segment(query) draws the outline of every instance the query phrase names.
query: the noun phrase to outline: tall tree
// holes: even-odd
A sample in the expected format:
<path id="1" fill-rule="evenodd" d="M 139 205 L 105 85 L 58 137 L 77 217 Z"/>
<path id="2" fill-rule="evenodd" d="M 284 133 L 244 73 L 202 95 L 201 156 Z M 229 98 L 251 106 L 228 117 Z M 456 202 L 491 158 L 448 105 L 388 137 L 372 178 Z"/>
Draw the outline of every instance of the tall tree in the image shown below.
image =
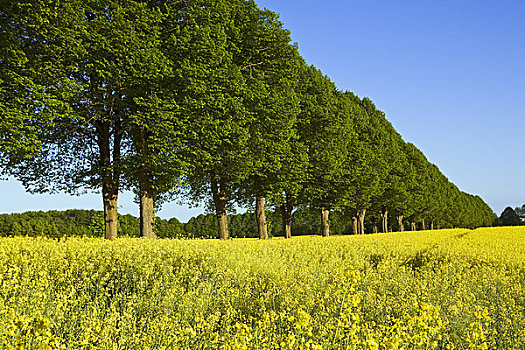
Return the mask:
<path id="1" fill-rule="evenodd" d="M 515 208 L 515 211 L 518 215 L 519 216 L 522 223 L 525 221 L 525 204 L 520 207 Z"/>
<path id="2" fill-rule="evenodd" d="M 138 2 L 126 14 L 127 20 L 132 21 L 133 25 L 128 25 L 125 38 L 120 39 L 127 43 L 131 53 L 126 57 L 129 74 L 123 94 L 128 113 L 125 126 L 126 134 L 133 146 L 133 155 L 127 159 L 126 174 L 129 181 L 136 189 L 140 210 L 140 220 L 141 236 L 148 238 L 155 237 L 154 228 L 155 218 L 154 211 L 174 188 L 178 185 L 187 165 L 182 153 L 187 131 L 188 118 L 181 108 L 179 102 L 181 98 L 181 63 L 185 57 L 175 46 L 190 39 L 188 33 L 182 30 L 185 24 L 183 20 L 187 14 L 182 4 L 170 4 Z"/>
<path id="3" fill-rule="evenodd" d="M 292 123 L 285 118 L 293 118 L 294 103 L 290 96 L 289 66 L 293 65 L 291 58 L 295 59 L 296 49 L 289 44 L 289 32 L 283 29 L 274 12 L 258 9 L 254 2 L 239 0 L 235 1 L 202 1 L 197 4 L 186 4 L 188 28 L 193 39 L 185 43 L 188 60 L 182 65 L 186 70 L 180 74 L 186 79 L 182 104 L 192 120 L 190 137 L 186 145 L 188 157 L 195 160 L 188 175 L 184 178 L 186 185 L 186 198 L 191 202 L 200 202 L 210 190 L 218 222 L 219 238 L 228 239 L 227 217 L 228 200 L 236 191 L 238 199 L 257 194 L 261 237 L 265 237 L 264 197 L 268 188 L 268 174 L 285 151 L 279 149 L 279 142 L 284 143 Z"/>
<path id="4" fill-rule="evenodd" d="M 497 223 L 501 226 L 518 226 L 522 223 L 519 216 L 512 207 L 507 207 L 502 213 L 499 218 Z"/>
<path id="5" fill-rule="evenodd" d="M 25 55 L 30 62 L 54 61 L 51 71 L 55 78 L 55 82 L 50 81 L 43 65 L 33 64 L 22 71 L 20 75 L 34 77 L 47 93 L 67 104 L 70 110 L 70 114 L 59 117 L 52 129 L 40 124 L 38 138 L 43 148 L 33 161 L 10 159 L 9 169 L 29 190 L 37 192 L 63 190 L 73 192 L 77 191 L 84 180 L 90 186 L 102 185 L 103 199 L 105 211 L 107 238 L 114 238 L 116 234 L 116 206 L 119 172 L 118 166 L 112 166 L 113 161 L 118 162 L 120 158 L 121 128 L 121 118 L 117 115 L 118 105 L 118 96 L 107 78 L 117 72 L 110 63 L 111 53 L 100 47 L 107 43 L 107 37 L 101 33 L 107 29 L 105 17 L 99 15 L 100 8 L 86 6 L 79 2 L 57 3 L 49 1 L 25 1 L 7 10 L 7 15 L 19 24 L 23 29 L 24 34 L 13 39 L 21 41 L 28 40 L 34 44 L 23 49 Z M 37 117 L 40 112 L 37 107 L 27 112 Z M 104 43 L 98 47 L 96 43 L 101 41 Z"/>
<path id="6" fill-rule="evenodd" d="M 245 14 L 255 10 L 255 4 L 241 0 L 229 1 L 200 0 L 191 2 L 181 2 L 185 15 L 181 18 L 180 32 L 185 35 L 169 49 L 173 56 L 182 57 L 179 72 L 178 89 L 180 98 L 177 102 L 189 121 L 187 140 L 185 142 L 184 157 L 191 161 L 187 175 L 183 177 L 184 186 L 182 190 L 185 200 L 191 204 L 202 203 L 211 195 L 219 230 L 219 238 L 227 239 L 229 235 L 227 212 L 231 205 L 232 186 L 239 183 L 247 177 L 246 160 L 249 150 L 248 143 L 249 135 L 247 125 L 254 116 L 246 111 L 244 98 L 248 92 L 245 79 L 238 61 L 242 61 L 243 53 L 241 44 L 243 28 L 248 22 Z"/>
<path id="7" fill-rule="evenodd" d="M 247 112 L 253 115 L 247 126 L 250 137 L 248 141 L 249 155 L 247 159 L 248 179 L 239 186 L 239 198 L 255 197 L 256 218 L 260 239 L 268 239 L 268 229 L 266 219 L 265 204 L 268 198 L 283 194 L 279 184 L 279 178 L 289 155 L 295 151 L 292 147 L 292 141 L 295 137 L 295 127 L 296 117 L 299 112 L 294 86 L 299 61 L 296 47 L 290 44 L 290 32 L 285 29 L 273 11 L 254 9 L 246 13 L 246 24 L 241 33 L 240 45 L 242 54 L 235 57 L 247 84 L 247 93 L 244 99 L 244 103 Z"/>
<path id="8" fill-rule="evenodd" d="M 31 60 L 31 52 L 38 50 L 41 43 L 31 39 L 35 32 L 26 21 L 16 15 L 18 8 L 18 2 L 4 2 L 0 8 L 0 63 L 0 164 L 3 174 L 9 174 L 7 164 L 14 159 L 27 159 L 38 153 L 41 143 L 37 136 L 39 124 L 43 124 L 51 128 L 54 115 L 68 112 L 66 107 L 61 102 L 46 91 L 47 82 L 53 82 L 54 62 L 48 58 L 37 61 Z"/>
<path id="9" fill-rule="evenodd" d="M 357 127 L 355 141 L 349 144 L 348 159 L 345 163 L 348 180 L 346 205 L 347 211 L 355 213 L 353 217 L 354 225 L 354 233 L 365 234 L 365 215 L 372 207 L 373 199 L 383 192 L 381 185 L 388 169 L 385 156 L 384 114 L 376 109 L 375 105 L 368 98 L 360 99 L 351 92 L 346 92 L 345 97 L 353 110 Z"/>
<path id="10" fill-rule="evenodd" d="M 61 102 L 69 112 L 58 115 L 52 127 L 48 127 L 39 119 L 38 138 L 43 148 L 33 160 L 11 159 L 8 170 L 33 192 L 58 191 L 77 193 L 87 190 L 101 190 L 103 199 L 106 234 L 106 238 L 113 239 L 117 236 L 117 202 L 120 189 L 131 184 L 121 182 L 124 160 L 134 151 L 130 136 L 130 116 L 137 111 L 131 111 L 127 95 L 139 72 L 164 68 L 151 68 L 159 62 L 152 59 L 152 43 L 148 34 L 156 31 L 158 10 L 141 1 L 122 1 L 110 0 L 91 2 L 71 0 L 59 2 L 26 0 L 6 10 L 7 16 L 21 25 L 23 34 L 15 39 L 21 41 L 28 40 L 35 45 L 23 46 L 23 51 L 31 65 L 21 72 L 22 76 L 36 77 L 46 94 Z M 39 108 L 33 108 L 30 113 L 37 118 L 41 112 Z M 49 65 L 38 64 L 47 61 L 54 62 L 48 72 Z M 55 80 L 46 78 L 51 75 Z"/>
<path id="11" fill-rule="evenodd" d="M 301 119 L 299 133 L 308 152 L 308 160 L 307 177 L 304 182 L 304 190 L 302 196 L 302 201 L 319 210 L 321 215 L 321 229 L 323 236 L 329 236 L 329 216 L 330 210 L 344 208 L 351 199 L 348 195 L 348 189 L 351 184 L 355 174 L 349 174 L 347 167 L 353 145 L 357 140 L 355 110 L 352 105 L 327 77 L 314 67 L 306 67 L 301 82 L 301 113 L 299 117 Z"/>
<path id="12" fill-rule="evenodd" d="M 305 203 L 300 203 L 300 199 L 304 189 L 304 184 L 307 178 L 308 160 L 308 151 L 305 145 L 305 140 L 300 137 L 299 131 L 302 121 L 298 118 L 296 125 L 292 133 L 292 137 L 288 141 L 290 152 L 281 159 L 281 167 L 277 174 L 273 187 L 275 190 L 273 200 L 280 208 L 284 238 L 292 238 L 292 220 L 294 207 Z"/>

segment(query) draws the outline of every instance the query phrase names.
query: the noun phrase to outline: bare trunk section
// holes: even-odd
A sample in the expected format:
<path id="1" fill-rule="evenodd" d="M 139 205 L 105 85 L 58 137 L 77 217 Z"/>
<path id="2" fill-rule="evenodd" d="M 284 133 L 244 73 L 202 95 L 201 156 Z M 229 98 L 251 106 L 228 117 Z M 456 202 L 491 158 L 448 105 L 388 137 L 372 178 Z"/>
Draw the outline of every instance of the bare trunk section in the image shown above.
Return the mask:
<path id="1" fill-rule="evenodd" d="M 383 233 L 387 233 L 389 232 L 388 227 L 388 211 L 387 209 L 383 209 L 380 213 L 382 224 L 382 231 Z"/>
<path id="2" fill-rule="evenodd" d="M 329 224 L 329 213 L 330 213 L 329 209 L 323 208 L 321 210 L 322 218 L 321 223 L 322 231 L 322 235 L 323 237 L 327 237 L 330 235 Z"/>
<path id="3" fill-rule="evenodd" d="M 397 219 L 398 224 L 399 232 L 403 232 L 404 231 L 403 216 L 404 215 L 399 215 L 398 214 Z"/>
<path id="4" fill-rule="evenodd" d="M 108 192 L 104 192 L 103 197 L 104 210 L 105 232 L 105 238 L 109 240 L 113 240 L 117 238 L 118 224 L 117 201 L 117 196 L 112 194 Z"/>
<path id="5" fill-rule="evenodd" d="M 154 227 L 155 218 L 154 211 L 154 201 L 153 196 L 151 191 L 144 190 L 141 185 L 140 192 L 140 230 L 142 238 L 155 238 Z"/>
<path id="6" fill-rule="evenodd" d="M 215 207 L 216 216 L 217 220 L 219 233 L 219 237 L 221 240 L 225 240 L 229 239 L 229 232 L 227 220 L 226 205 L 227 201 L 226 197 L 225 184 L 224 180 L 213 177 L 211 181 L 211 185 L 212 195 Z"/>
<path id="7" fill-rule="evenodd" d="M 291 196 L 286 191 L 285 193 L 285 203 L 281 206 L 281 210 L 283 223 L 284 237 L 286 238 L 290 238 L 292 237 L 291 228 L 292 219 L 293 203 Z"/>
<path id="8" fill-rule="evenodd" d="M 421 230 L 426 230 L 425 220 L 423 218 L 421 221 Z"/>
<path id="9" fill-rule="evenodd" d="M 150 239 L 155 238 L 154 227 L 155 218 L 154 203 L 153 176 L 152 178 L 151 166 L 148 159 L 151 155 L 150 142 L 148 139 L 148 135 L 146 130 L 142 128 L 136 128 L 133 132 L 133 142 L 139 157 L 139 163 L 137 168 L 139 197 L 139 208 L 140 230 L 141 237 Z"/>
<path id="10" fill-rule="evenodd" d="M 431 221 L 430 228 L 430 230 L 434 230 L 434 223 L 435 222 Z"/>
<path id="11" fill-rule="evenodd" d="M 138 169 L 139 189 L 140 229 L 141 236 L 148 239 L 156 237 L 154 231 L 155 214 L 154 209 L 154 198 L 152 180 L 145 164 L 141 164 Z"/>
<path id="12" fill-rule="evenodd" d="M 265 214 L 265 197 L 261 195 L 257 195 L 256 200 L 256 219 L 258 228 L 259 238 L 264 240 L 268 239 L 267 224 Z"/>
<path id="13" fill-rule="evenodd" d="M 411 222 L 411 231 L 416 231 L 416 227 L 415 222 Z"/>
<path id="14" fill-rule="evenodd" d="M 358 220 L 356 216 L 353 216 L 352 219 L 353 234 L 355 235 L 359 234 L 358 229 Z"/>
<path id="15" fill-rule="evenodd" d="M 99 120 L 95 120 L 93 124 L 96 130 L 97 142 L 99 149 L 99 168 L 102 185 L 102 193 L 104 210 L 105 232 L 105 238 L 109 240 L 117 239 L 118 221 L 117 205 L 119 189 L 120 171 L 119 163 L 120 161 L 121 133 L 120 126 L 120 120 L 115 121 L 113 128 L 113 149 L 111 149 L 111 123 L 108 121 L 103 122 Z"/>
<path id="16" fill-rule="evenodd" d="M 358 225 L 359 233 L 363 235 L 365 234 L 365 228 L 364 221 L 366 213 L 366 209 L 362 210 L 363 211 L 358 212 Z"/>
<path id="17" fill-rule="evenodd" d="M 154 230 L 155 215 L 154 206 L 154 199 L 153 190 L 151 184 L 151 179 L 146 175 L 139 175 L 139 208 L 140 230 L 141 237 L 151 239 L 156 237 Z"/>

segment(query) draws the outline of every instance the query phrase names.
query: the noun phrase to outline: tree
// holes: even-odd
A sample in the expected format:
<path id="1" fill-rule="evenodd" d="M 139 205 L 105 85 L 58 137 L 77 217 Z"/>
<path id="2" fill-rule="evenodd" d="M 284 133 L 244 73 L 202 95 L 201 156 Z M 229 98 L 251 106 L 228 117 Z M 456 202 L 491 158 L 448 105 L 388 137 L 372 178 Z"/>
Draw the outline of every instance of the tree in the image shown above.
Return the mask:
<path id="1" fill-rule="evenodd" d="M 41 146 L 36 156 L 30 160 L 11 156 L 6 163 L 7 172 L 14 175 L 32 192 L 47 192 L 65 191 L 75 194 L 87 190 L 101 190 L 103 199 L 106 238 L 113 239 L 117 236 L 118 219 L 117 204 L 119 191 L 124 187 L 132 187 L 132 181 L 121 182 L 125 164 L 133 164 L 131 155 L 144 149 L 143 144 L 133 135 L 143 135 L 144 116 L 161 114 L 168 109 L 166 103 L 159 106 L 156 91 L 159 76 L 167 71 L 167 63 L 159 48 L 164 43 L 157 38 L 163 30 L 159 24 L 163 21 L 162 10 L 167 8 L 153 2 L 108 0 L 95 2 L 69 0 L 61 2 L 28 0 L 7 9 L 2 18 L 11 39 L 17 42 L 28 64 L 20 69 L 20 76 L 32 80 L 32 85 L 41 86 L 49 100 L 61 103 L 46 103 L 43 109 L 36 93 L 28 96 L 31 108 L 27 111 L 38 133 L 36 138 Z M 39 117 L 47 110 L 63 112 L 55 116 L 52 125 L 48 125 L 47 119 Z M 148 155 L 141 155 L 138 160 L 142 160 Z M 23 44 L 30 40 L 31 45 Z"/>
<path id="2" fill-rule="evenodd" d="M 228 201 L 236 192 L 236 197 L 241 200 L 256 192 L 260 194 L 258 202 L 259 214 L 264 213 L 263 206 L 266 178 L 261 169 L 269 165 L 274 168 L 276 163 L 267 157 L 279 157 L 270 149 L 278 146 L 289 128 L 286 121 L 281 123 L 282 116 L 289 116 L 289 101 L 287 92 L 288 74 L 285 70 L 289 60 L 295 54 L 295 48 L 290 45 L 289 32 L 284 30 L 272 11 L 258 9 L 253 1 L 238 0 L 225 2 L 215 1 L 202 1 L 200 6 L 188 5 L 187 10 L 192 15 L 187 18 L 200 25 L 190 25 L 193 39 L 188 42 L 188 62 L 182 75 L 187 78 L 183 93 L 185 98 L 182 102 L 185 112 L 191 115 L 190 137 L 186 145 L 188 158 L 194 160 L 190 170 L 185 178 L 185 198 L 192 203 L 201 202 L 207 198 L 206 194 L 211 192 L 218 224 L 219 237 L 226 240 L 229 236 L 227 214 L 229 206 Z M 264 215 L 258 215 L 262 236 L 264 236 Z"/>
<path id="3" fill-rule="evenodd" d="M 525 221 L 525 204 L 520 207 L 515 208 L 516 215 L 517 214 L 520 218 L 521 224 L 522 226 Z"/>
<path id="4" fill-rule="evenodd" d="M 300 85 L 301 110 L 299 128 L 299 136 L 308 151 L 307 157 L 308 163 L 300 203 L 307 203 L 321 212 L 321 230 L 324 237 L 330 235 L 329 220 L 330 210 L 344 208 L 352 199 L 348 192 L 356 174 L 348 172 L 348 166 L 351 162 L 352 147 L 357 141 L 357 134 L 355 129 L 358 124 L 356 117 L 356 112 L 351 103 L 335 86 L 330 80 L 314 67 L 305 67 Z"/>
<path id="5" fill-rule="evenodd" d="M 400 136 L 395 132 L 382 111 L 378 110 L 371 100 L 367 98 L 360 99 L 351 93 L 345 94 L 353 103 L 358 105 L 359 116 L 358 141 L 352 145 L 353 149 L 351 154 L 353 158 L 350 164 L 352 177 L 351 197 L 354 203 L 350 205 L 356 214 L 356 221 L 357 233 L 365 234 L 365 216 L 368 210 L 380 214 L 383 233 L 387 230 L 388 205 L 393 201 L 397 192 L 397 183 L 394 179 L 395 172 L 401 167 L 399 157 L 399 142 Z"/>
<path id="6" fill-rule="evenodd" d="M 189 160 L 189 170 L 183 178 L 184 187 L 179 190 L 185 201 L 193 205 L 205 202 L 211 195 L 220 239 L 229 239 L 227 212 L 231 209 L 232 186 L 247 177 L 245 160 L 249 151 L 248 144 L 249 135 L 247 125 L 254 116 L 246 111 L 243 98 L 248 92 L 237 56 L 242 56 L 240 43 L 242 28 L 247 24 L 245 12 L 255 11 L 255 3 L 240 0 L 226 1 L 201 0 L 192 2 L 184 2 L 186 15 L 183 17 L 180 31 L 184 34 L 169 50 L 174 57 L 181 57 L 180 72 L 177 87 L 180 97 L 177 102 L 189 122 L 187 138 L 184 144 L 184 158 Z"/>
<path id="7" fill-rule="evenodd" d="M 522 223 L 519 216 L 513 208 L 509 207 L 506 207 L 500 216 L 498 220 L 498 226 L 518 226 Z"/>
<path id="8" fill-rule="evenodd" d="M 102 237 L 105 233 L 104 217 L 103 212 L 95 212 L 92 216 L 90 221 L 89 228 L 91 235 L 97 237 Z"/>
<path id="9" fill-rule="evenodd" d="M 41 143 L 38 137 L 39 126 L 52 127 L 54 116 L 68 114 L 68 109 L 50 90 L 56 91 L 60 89 L 56 86 L 50 88 L 49 82 L 57 83 L 53 59 L 49 57 L 42 57 L 38 60 L 32 59 L 35 53 L 42 48 L 43 42 L 34 38 L 38 32 L 27 18 L 20 17 L 21 8 L 25 5 L 17 2 L 4 2 L 0 10 L 0 63 L 0 170 L 2 174 L 10 174 L 9 163 L 14 160 L 27 160 L 39 152 Z"/>
<path id="10" fill-rule="evenodd" d="M 298 200 L 303 192 L 303 186 L 307 176 L 308 160 L 308 151 L 305 145 L 304 140 L 300 138 L 296 127 L 292 134 L 296 136 L 288 140 L 290 152 L 282 157 L 280 171 L 278 172 L 273 186 L 275 190 L 275 194 L 273 199 L 279 206 L 281 214 L 283 233 L 285 238 L 292 238 L 292 223 L 294 207 L 298 204 Z"/>
<path id="11" fill-rule="evenodd" d="M 299 112 L 294 86 L 296 73 L 299 61 L 296 47 L 290 44 L 290 32 L 284 29 L 276 14 L 268 10 L 255 10 L 248 13 L 240 44 L 242 55 L 236 57 L 237 64 L 240 68 L 247 85 L 247 93 L 244 99 L 244 103 L 247 112 L 253 115 L 247 125 L 249 137 L 248 142 L 249 151 L 246 163 L 248 178 L 238 186 L 238 200 L 251 202 L 248 198 L 255 198 L 255 209 L 259 238 L 268 239 L 268 231 L 265 207 L 265 203 L 268 197 L 272 199 L 283 194 L 282 177 L 285 164 L 289 165 L 287 157 L 295 151 L 292 147 L 292 141 L 295 137 L 295 127 L 296 117 Z"/>
<path id="12" fill-rule="evenodd" d="M 413 214 L 416 207 L 415 202 L 416 198 L 415 197 L 419 185 L 417 182 L 418 173 L 414 166 L 410 161 L 410 157 L 407 153 L 408 144 L 403 142 L 401 146 L 402 148 L 402 153 L 403 161 L 401 168 L 398 168 L 397 179 L 395 180 L 397 185 L 397 194 L 395 202 L 390 203 L 392 211 L 396 219 L 398 231 L 403 232 L 405 229 L 404 219 L 409 217 Z"/>
<path id="13" fill-rule="evenodd" d="M 131 52 L 126 58 L 129 72 L 126 85 L 123 91 L 123 99 L 128 111 L 125 120 L 126 135 L 132 144 L 133 152 L 126 160 L 125 174 L 129 182 L 136 190 L 140 208 L 140 229 L 142 237 L 151 238 L 155 237 L 155 208 L 159 207 L 170 191 L 179 184 L 187 165 L 182 154 L 182 150 L 189 121 L 179 105 L 181 98 L 181 75 L 184 74 L 181 64 L 186 57 L 177 46 L 188 40 L 188 33 L 183 31 L 187 14 L 183 3 L 170 4 L 139 2 L 133 7 L 129 8 L 133 10 L 131 19 L 136 23 L 128 27 L 126 40 Z"/>
<path id="14" fill-rule="evenodd" d="M 122 113 L 123 107 L 120 103 L 121 71 L 114 56 L 126 54 L 125 47 L 116 48 L 111 41 L 118 37 L 116 27 L 120 27 L 108 11 L 115 10 L 111 3 L 100 4 L 71 1 L 59 3 L 28 1 L 9 11 L 9 16 L 17 21 L 25 30 L 25 36 L 35 43 L 33 49 L 23 51 L 30 62 L 53 61 L 52 72 L 56 79 L 55 83 L 45 79 L 48 75 L 42 66 L 32 66 L 22 72 L 27 76 L 35 75 L 43 77 L 39 82 L 46 92 L 66 104 L 70 111 L 57 119 L 53 128 L 47 128 L 39 122 L 39 139 L 43 147 L 32 161 L 14 159 L 8 165 L 9 172 L 13 174 L 32 192 L 58 191 L 63 190 L 77 194 L 80 188 L 102 188 L 106 228 L 106 238 L 113 239 L 117 233 L 117 221 L 116 206 L 119 187 L 122 138 Z M 35 108 L 29 112 L 37 118 L 40 110 Z M 14 40 L 25 40 L 22 36 Z"/>

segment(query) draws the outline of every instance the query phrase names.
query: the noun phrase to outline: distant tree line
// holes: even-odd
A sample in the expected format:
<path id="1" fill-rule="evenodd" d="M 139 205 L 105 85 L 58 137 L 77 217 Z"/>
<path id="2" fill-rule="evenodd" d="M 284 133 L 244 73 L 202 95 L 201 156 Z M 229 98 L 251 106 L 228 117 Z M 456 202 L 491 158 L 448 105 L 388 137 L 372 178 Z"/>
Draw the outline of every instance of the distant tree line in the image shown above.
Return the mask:
<path id="1" fill-rule="evenodd" d="M 105 237 L 105 231 L 104 217 L 102 211 L 72 209 L 63 211 L 39 211 L 10 214 L 0 214 L 0 237 L 11 237 L 18 236 L 54 238 L 59 239 L 71 237 Z M 216 238 L 218 229 L 218 223 L 214 214 L 201 214 L 192 218 L 186 223 L 182 223 L 175 217 L 168 220 L 155 217 L 154 230 L 157 237 L 162 238 Z M 259 238 L 254 212 L 246 212 L 228 215 L 228 225 L 231 238 Z M 293 212 L 292 230 L 296 236 L 317 234 L 321 229 L 321 224 L 317 210 L 306 208 L 301 208 Z M 118 232 L 121 237 L 141 237 L 139 226 L 139 218 L 129 214 L 125 215 L 118 215 Z M 353 227 L 351 218 L 341 212 L 331 213 L 330 227 L 332 234 L 353 234 Z M 280 211 L 276 208 L 272 211 L 267 211 L 268 233 L 270 237 L 283 236 L 284 230 Z M 374 220 L 367 220 L 367 232 L 374 233 Z M 495 225 L 500 225 L 501 218 L 496 221 Z M 400 228 L 393 223 L 395 231 Z M 509 223 L 503 223 L 507 226 L 514 225 Z"/>
<path id="2" fill-rule="evenodd" d="M 19 236 L 42 237 L 58 238 L 67 237 L 104 237 L 105 233 L 105 228 L 103 212 L 94 210 L 83 210 L 74 209 L 63 211 L 42 211 L 28 212 L 17 214 L 0 214 L 0 236 Z M 184 236 L 183 232 L 184 226 L 175 218 L 168 220 L 157 218 L 155 224 L 157 236 L 164 238 L 178 238 Z M 134 237 L 140 237 L 139 223 L 139 219 L 131 215 L 119 215 L 118 220 L 119 225 L 118 229 L 121 236 Z"/>
<path id="3" fill-rule="evenodd" d="M 275 13 L 247 0 L 141 1 L 24 0 L 3 2 L 0 8 L 0 164 L 3 174 L 13 176 L 33 193 L 65 191 L 76 195 L 93 189 L 102 193 L 105 238 L 114 240 L 126 219 L 117 215 L 118 194 L 125 190 L 135 191 L 140 208 L 139 235 L 148 238 L 164 235 L 153 213 L 166 201 L 176 199 L 193 204 L 209 204 L 215 213 L 216 235 L 223 240 L 249 231 L 237 227 L 237 216 L 227 219 L 235 204 L 254 211 L 257 236 L 266 240 L 279 226 L 286 238 L 302 230 L 298 217 L 314 214 L 324 237 L 332 231 L 354 233 L 461 226 L 472 227 L 491 225 L 497 217 L 481 198 L 461 192 L 414 145 L 405 142 L 371 100 L 340 89 L 316 68 L 306 64 Z"/>
<path id="4" fill-rule="evenodd" d="M 0 214 L 0 235 L 5 236 L 29 236 L 36 237 L 41 236 L 57 238 L 70 236 L 95 237 L 104 235 L 104 229 L 103 212 L 92 210 L 67 210 L 65 211 L 51 211 L 45 212 L 41 211 L 20 213 L 21 214 Z M 136 218 L 130 215 L 125 215 L 119 217 L 120 230 L 130 236 L 138 236 L 139 232 Z"/>
<path id="5" fill-rule="evenodd" d="M 494 226 L 518 226 L 525 225 L 525 204 L 520 207 L 514 209 L 510 206 L 504 209 L 499 218 L 495 221 Z"/>

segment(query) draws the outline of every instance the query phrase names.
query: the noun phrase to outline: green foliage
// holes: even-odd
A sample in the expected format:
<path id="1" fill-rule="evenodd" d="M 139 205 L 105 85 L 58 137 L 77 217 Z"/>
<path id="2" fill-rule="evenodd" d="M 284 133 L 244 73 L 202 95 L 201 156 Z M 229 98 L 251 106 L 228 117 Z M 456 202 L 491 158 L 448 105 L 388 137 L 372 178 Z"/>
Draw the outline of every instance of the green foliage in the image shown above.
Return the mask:
<path id="1" fill-rule="evenodd" d="M 242 49 L 242 55 L 238 57 L 239 65 L 247 86 L 247 93 L 244 99 L 244 103 L 246 110 L 251 116 L 247 129 L 249 135 L 248 144 L 249 153 L 245 165 L 249 172 L 247 181 L 241 184 L 242 190 L 238 199 L 241 203 L 245 201 L 253 202 L 255 195 L 266 197 L 280 193 L 281 188 L 275 189 L 277 180 L 283 170 L 283 166 L 292 151 L 291 141 L 297 138 L 295 126 L 297 116 L 299 112 L 298 100 L 294 88 L 296 84 L 295 75 L 298 64 L 298 55 L 294 46 L 290 44 L 290 32 L 284 29 L 282 24 L 278 19 L 278 15 L 266 9 L 250 12 L 240 42 Z"/>
<path id="2" fill-rule="evenodd" d="M 41 236 L 55 238 L 73 236 L 92 236 L 94 232 L 92 224 L 95 222 L 96 218 L 100 218 L 100 212 L 81 210 L 69 210 L 60 212 L 58 211 L 41 212 L 28 212 L 20 214 L 0 214 L 0 236 L 28 236 L 32 237 Z M 103 228 L 101 232 L 96 232 L 98 236 L 103 236 Z"/>
<path id="3" fill-rule="evenodd" d="M 59 90 L 67 90 L 67 86 L 59 87 L 61 78 L 57 78 L 55 63 L 51 57 L 42 57 L 38 60 L 34 60 L 34 54 L 42 49 L 42 43 L 33 39 L 36 34 L 40 35 L 38 28 L 38 16 L 25 16 L 29 11 L 25 2 L 19 2 L 8 1 L 1 4 L 0 16 L 0 78 L 0 173 L 9 174 L 10 170 L 8 166 L 13 160 L 24 161 L 30 159 L 40 152 L 42 144 L 39 135 L 41 128 L 53 128 L 55 119 L 71 112 L 58 95 L 53 94 Z M 56 48 L 55 42 L 48 42 L 49 46 Z M 53 86 L 48 86 L 51 81 Z"/>
<path id="4" fill-rule="evenodd" d="M 475 227 L 491 225 L 496 216 L 481 198 L 461 192 L 414 145 L 405 142 L 371 100 L 341 91 L 319 70 L 304 61 L 276 13 L 245 0 L 203 0 L 170 2 L 136 1 L 25 0 L 20 2 L 6 2 L 0 11 L 0 173 L 14 175 L 29 191 L 82 193 L 87 190 L 102 190 L 106 212 L 111 211 L 121 189 L 134 189 L 155 199 L 157 206 L 177 195 L 193 205 L 209 201 L 212 182 L 218 181 L 228 211 L 236 204 L 251 209 L 255 194 L 270 199 L 268 221 L 271 235 L 277 235 L 283 228 L 275 207 L 283 204 L 286 195 L 299 210 L 295 212 L 293 227 L 299 233 L 318 233 L 319 208 L 332 210 L 332 231 L 338 233 L 349 233 L 355 213 L 367 211 L 366 226 L 373 226 L 380 214 L 403 217 L 406 223 L 427 221 L 441 227 Z M 76 231 L 56 222 L 56 218 L 30 219 L 31 225 L 18 220 L 3 234 L 20 235 L 101 235 L 100 217 L 91 216 Z M 217 226 L 212 216 L 205 215 L 191 220 L 183 230 L 180 223 L 157 219 L 155 223 L 158 237 L 214 237 Z M 254 233 L 252 224 L 243 214 L 230 218 L 231 237 L 249 237 Z M 121 215 L 120 234 L 133 237 L 138 234 L 133 219 Z"/>
<path id="5" fill-rule="evenodd" d="M 513 208 L 507 206 L 496 221 L 495 224 L 497 226 L 517 226 L 521 225 L 521 221 L 520 217 Z"/>
<path id="6" fill-rule="evenodd" d="M 192 238 L 217 238 L 217 221 L 214 214 L 203 214 L 190 219 L 184 226 L 184 230 L 183 237 Z M 259 237 L 258 234 L 256 220 L 254 213 L 247 212 L 242 214 L 233 214 L 228 216 L 228 225 L 230 232 L 230 237 L 235 238 L 255 238 Z M 267 211 L 266 216 L 268 223 L 268 228 L 269 236 L 282 236 L 282 228 L 280 224 L 280 216 L 274 212 Z"/>
<path id="7" fill-rule="evenodd" d="M 524 224 L 525 222 L 525 204 L 520 207 L 515 208 L 516 215 L 517 213 L 520 218 L 521 222 L 521 224 Z"/>
<path id="8" fill-rule="evenodd" d="M 344 170 L 345 165 L 349 158 L 350 145 L 356 142 L 355 124 L 354 113 L 345 102 L 342 95 L 330 80 L 314 67 L 304 67 L 300 79 L 300 92 L 301 110 L 298 132 L 308 151 L 308 168 L 301 203 L 308 203 L 317 208 L 336 208 L 345 205 L 345 193 L 349 180 Z"/>
<path id="9" fill-rule="evenodd" d="M 92 235 L 96 237 L 102 237 L 105 233 L 105 225 L 103 212 L 99 212 L 97 211 L 92 215 L 91 220 L 89 226 L 89 231 L 90 229 Z"/>
<path id="10" fill-rule="evenodd" d="M 250 150 L 248 146 L 249 132 L 246 126 L 254 116 L 246 111 L 244 97 L 248 92 L 246 81 L 241 71 L 240 63 L 242 58 L 241 41 L 243 33 L 240 29 L 250 24 L 246 17 L 256 10 L 254 2 L 240 1 L 215 1 L 204 0 L 193 2 L 181 2 L 178 6 L 182 7 L 184 13 L 178 26 L 180 30 L 169 49 L 175 60 L 182 60 L 177 72 L 178 82 L 175 88 L 178 93 L 176 100 L 180 107 L 181 114 L 188 120 L 188 127 L 183 154 L 189 165 L 188 173 L 182 178 L 184 186 L 177 189 L 183 200 L 193 205 L 208 202 L 211 192 L 211 181 L 219 181 L 227 201 L 232 198 L 232 183 L 240 183 L 247 175 L 245 160 Z M 228 202 L 225 207 L 230 207 L 233 202 Z"/>
<path id="11" fill-rule="evenodd" d="M 178 219 L 174 218 L 168 219 L 170 220 L 161 219 L 157 217 L 155 223 L 155 233 L 158 238 L 178 238 L 185 237 L 184 230 L 184 225 L 180 223 Z"/>
<path id="12" fill-rule="evenodd" d="M 78 210 L 38 212 L 29 212 L 18 214 L 0 214 L 0 236 L 19 236 L 60 238 L 63 237 L 104 237 L 104 225 L 103 212 L 92 210 Z M 158 237 L 163 238 L 175 238 L 183 236 L 183 225 L 175 218 L 168 220 L 157 218 L 157 227 Z M 139 226 L 139 219 L 133 216 L 128 214 L 126 215 L 119 215 L 119 225 L 118 227 L 119 235 L 130 237 L 140 237 Z"/>

